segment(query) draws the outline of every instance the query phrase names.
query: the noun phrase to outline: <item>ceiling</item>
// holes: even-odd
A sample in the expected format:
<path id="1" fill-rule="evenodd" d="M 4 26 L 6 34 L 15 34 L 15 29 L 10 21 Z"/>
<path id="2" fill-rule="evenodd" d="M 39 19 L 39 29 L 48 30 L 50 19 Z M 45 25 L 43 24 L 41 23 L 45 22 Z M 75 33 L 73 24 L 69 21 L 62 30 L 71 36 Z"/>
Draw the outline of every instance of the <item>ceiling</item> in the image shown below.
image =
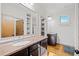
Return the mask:
<path id="1" fill-rule="evenodd" d="M 52 13 L 60 12 L 61 11 L 68 8 L 74 8 L 75 7 L 75 3 L 35 3 L 34 5 L 38 7 L 35 7 L 39 9 L 39 13 L 43 13 L 43 12 L 48 14 L 49 15 Z"/>

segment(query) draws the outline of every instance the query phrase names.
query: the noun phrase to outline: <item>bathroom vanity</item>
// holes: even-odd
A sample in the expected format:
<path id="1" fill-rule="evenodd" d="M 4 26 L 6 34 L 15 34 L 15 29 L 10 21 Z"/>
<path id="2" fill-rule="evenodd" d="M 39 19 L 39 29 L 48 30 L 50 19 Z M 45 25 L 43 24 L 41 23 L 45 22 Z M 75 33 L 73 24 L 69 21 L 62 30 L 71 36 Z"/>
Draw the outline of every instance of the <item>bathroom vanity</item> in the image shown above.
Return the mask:
<path id="1" fill-rule="evenodd" d="M 27 38 L 23 38 L 22 40 L 18 41 L 19 39 L 16 41 L 16 40 L 11 42 L 11 41 L 7 43 L 3 44 L 0 44 L 0 55 L 5 56 L 44 56 L 45 55 L 46 57 L 47 53 L 47 37 L 42 36 L 38 35 L 36 36 L 29 37 Z"/>

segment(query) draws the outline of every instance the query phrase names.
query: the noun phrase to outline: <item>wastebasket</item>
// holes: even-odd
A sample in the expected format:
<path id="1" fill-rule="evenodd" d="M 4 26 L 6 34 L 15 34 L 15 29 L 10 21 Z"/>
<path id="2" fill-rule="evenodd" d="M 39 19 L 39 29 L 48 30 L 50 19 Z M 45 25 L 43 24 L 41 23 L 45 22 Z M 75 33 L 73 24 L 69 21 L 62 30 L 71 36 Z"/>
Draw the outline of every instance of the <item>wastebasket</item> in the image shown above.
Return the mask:
<path id="1" fill-rule="evenodd" d="M 56 45 L 57 41 L 57 33 L 53 33 L 51 34 L 47 34 L 48 38 L 48 45 Z"/>

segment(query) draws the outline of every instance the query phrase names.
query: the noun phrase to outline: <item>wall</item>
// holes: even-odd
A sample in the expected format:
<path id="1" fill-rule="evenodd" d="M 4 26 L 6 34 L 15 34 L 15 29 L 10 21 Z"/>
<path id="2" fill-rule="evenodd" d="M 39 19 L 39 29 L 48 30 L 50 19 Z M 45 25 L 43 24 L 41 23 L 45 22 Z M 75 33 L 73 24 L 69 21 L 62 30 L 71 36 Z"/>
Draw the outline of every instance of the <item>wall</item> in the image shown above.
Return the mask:
<path id="1" fill-rule="evenodd" d="M 37 34 L 41 35 L 41 15 L 44 19 L 45 17 L 45 33 L 47 33 L 46 28 L 47 27 L 46 20 L 46 8 L 45 8 L 42 6 L 40 5 L 43 3 L 35 3 L 33 7 L 34 7 L 34 9 L 38 14 L 37 20 L 38 18 L 37 22 L 38 24 L 37 28 L 39 28 L 35 31 L 37 31 Z M 38 33 L 38 31 L 39 31 L 39 32 Z M 45 36 L 46 36 L 46 35 L 45 34 Z"/>
<path id="2" fill-rule="evenodd" d="M 78 22 L 77 20 L 78 24 L 78 39 L 76 40 L 77 44 L 75 45 L 77 45 L 77 49 L 79 49 L 79 2 L 77 5 L 77 13 L 76 11 L 77 15 L 77 18 Z"/>
<path id="3" fill-rule="evenodd" d="M 75 45 L 75 49 L 79 49 L 79 3 L 76 3 L 75 6 L 75 20 L 76 18 L 75 25 L 75 36 L 74 34 L 75 37 L 75 41 L 74 39 Z"/>
<path id="4" fill-rule="evenodd" d="M 48 33 L 52 33 L 53 32 L 58 33 L 58 42 L 57 40 L 58 43 L 70 46 L 74 46 L 74 42 L 75 38 L 74 34 L 75 32 L 75 23 L 76 25 L 75 21 L 76 23 L 75 18 L 75 7 L 71 7 L 73 8 L 67 8 L 63 10 L 62 8 L 62 11 L 60 11 L 51 15 L 52 17 L 52 21 L 49 21 L 48 24 Z M 60 18 L 59 17 L 61 16 L 69 16 L 70 18 L 70 24 L 66 25 L 60 24 L 60 20 L 59 22 Z M 75 5 L 74 4 L 74 6 L 75 6 Z"/>

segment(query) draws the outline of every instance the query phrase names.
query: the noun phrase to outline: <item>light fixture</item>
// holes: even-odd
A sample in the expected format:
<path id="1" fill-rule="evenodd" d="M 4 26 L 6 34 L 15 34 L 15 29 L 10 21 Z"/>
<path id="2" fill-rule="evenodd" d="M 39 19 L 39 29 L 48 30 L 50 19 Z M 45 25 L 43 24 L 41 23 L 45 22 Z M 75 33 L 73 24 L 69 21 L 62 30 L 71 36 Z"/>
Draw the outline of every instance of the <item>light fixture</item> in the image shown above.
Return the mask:
<path id="1" fill-rule="evenodd" d="M 48 18 L 48 20 L 52 20 L 52 17 L 48 16 L 47 20 Z"/>
<path id="2" fill-rule="evenodd" d="M 55 21 L 53 20 L 51 16 L 48 16 L 47 20 L 48 24 L 52 25 L 53 24 L 54 26 Z"/>

